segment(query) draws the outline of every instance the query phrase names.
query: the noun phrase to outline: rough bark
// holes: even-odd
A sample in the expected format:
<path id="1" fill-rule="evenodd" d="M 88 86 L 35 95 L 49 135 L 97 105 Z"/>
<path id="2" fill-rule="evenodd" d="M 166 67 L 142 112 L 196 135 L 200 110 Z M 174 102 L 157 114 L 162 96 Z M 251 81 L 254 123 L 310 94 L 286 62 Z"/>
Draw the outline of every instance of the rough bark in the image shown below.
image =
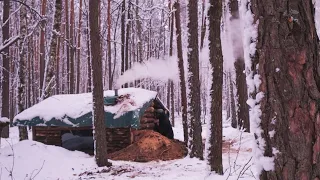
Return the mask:
<path id="1" fill-rule="evenodd" d="M 222 95 L 223 73 L 223 62 L 222 49 L 220 35 L 220 25 L 222 13 L 222 0 L 210 0 L 211 5 L 208 12 L 209 22 L 209 57 L 212 68 L 212 75 L 213 81 L 211 88 L 211 107 L 210 111 L 211 115 L 211 120 L 210 129 L 211 133 L 210 137 L 209 160 L 211 171 L 214 171 L 219 174 L 223 174 L 222 155 Z"/>
<path id="2" fill-rule="evenodd" d="M 259 179 L 272 180 L 288 180 L 303 179 L 320 180 L 320 114 L 319 110 L 320 92 L 320 76 L 319 41 L 315 27 L 314 16 L 314 6 L 311 0 L 284 0 L 270 1 L 272 0 L 261 1 L 253 0 L 251 7 L 255 16 L 255 22 L 259 19 L 258 30 L 258 37 L 256 47 L 256 53 L 253 62 L 252 70 L 260 75 L 261 82 L 258 91 L 263 93 L 264 97 L 260 102 L 261 110 L 261 122 L 258 126 L 262 128 L 261 136 L 265 143 L 264 149 L 264 156 L 274 158 L 274 169 L 269 171 L 263 170 Z"/>
<path id="3" fill-rule="evenodd" d="M 26 54 L 27 43 L 28 39 L 26 38 L 27 30 L 27 10 L 25 6 L 21 6 L 20 11 L 20 35 L 21 39 L 19 45 L 19 53 L 20 58 L 19 59 L 18 74 L 19 80 L 17 102 L 18 100 L 18 113 L 22 112 L 25 108 L 26 102 L 25 103 L 26 97 L 26 67 L 27 69 L 26 62 L 27 62 L 26 57 L 27 52 Z M 27 128 L 26 126 L 19 126 L 19 140 L 21 141 L 27 139 L 28 139 L 28 135 Z"/>
<path id="4" fill-rule="evenodd" d="M 234 64 L 236 72 L 236 80 L 237 96 L 238 100 L 237 107 L 238 105 L 237 112 L 237 117 L 238 127 L 240 128 L 244 128 L 246 132 L 250 132 L 249 110 L 248 104 L 246 103 L 248 99 L 247 89 L 245 69 L 244 57 L 243 53 L 242 40 L 238 34 L 233 33 L 232 36 L 232 41 L 234 54 L 235 58 L 235 62 Z M 230 20 L 234 28 L 235 27 L 241 27 L 241 24 L 239 18 L 239 11 L 238 0 L 231 0 L 229 7 L 230 5 L 231 18 Z"/>
<path id="5" fill-rule="evenodd" d="M 61 20 L 62 0 L 56 0 L 55 3 L 55 8 L 54 21 L 52 33 L 52 37 L 50 45 L 50 49 L 47 66 L 46 70 L 47 70 L 46 76 L 45 79 L 45 83 L 44 90 L 43 99 L 45 99 L 49 97 L 53 94 L 54 90 L 55 78 L 55 70 L 54 72 L 55 66 L 55 62 L 57 53 L 57 44 L 59 36 L 60 28 L 61 24 Z"/>
<path id="6" fill-rule="evenodd" d="M 92 93 L 93 97 L 93 121 L 95 145 L 95 158 L 96 162 L 99 167 L 106 166 L 111 166 L 111 163 L 108 162 L 107 155 L 107 150 L 106 129 L 104 117 L 103 89 L 102 68 L 102 59 L 101 48 L 100 27 L 98 23 L 99 13 L 99 8 L 100 0 L 93 1 L 89 1 L 89 11 L 90 33 L 91 48 L 92 60 L 92 67 L 93 89 Z"/>
<path id="7" fill-rule="evenodd" d="M 187 104 L 186 85 L 185 79 L 184 64 L 182 50 L 182 42 L 181 33 L 182 33 L 181 29 L 180 10 L 180 4 L 179 0 L 177 0 L 174 4 L 174 8 L 176 9 L 175 13 L 176 27 L 177 50 L 178 58 L 178 64 L 180 81 L 181 99 L 182 113 L 182 117 L 184 136 L 184 141 L 187 146 L 188 143 L 188 128 L 187 109 Z"/>
<path id="8" fill-rule="evenodd" d="M 237 117 L 235 103 L 234 93 L 234 89 L 232 77 L 231 72 L 228 72 L 228 76 L 230 92 L 230 111 L 231 125 L 233 128 L 237 128 Z"/>
<path id="9" fill-rule="evenodd" d="M 2 79 L 1 77 L 2 92 L 1 90 L 2 95 L 1 116 L 9 118 L 9 111 L 10 107 L 9 100 L 9 87 L 10 79 L 9 81 L 10 62 L 9 47 L 5 48 L 2 54 Z M 2 15 L 3 20 L 2 33 L 3 45 L 9 38 L 9 25 L 10 21 L 8 20 L 10 11 L 10 4 L 9 0 L 4 0 L 3 5 L 3 17 Z M 7 127 L 4 127 L 0 136 L 4 138 L 8 138 L 9 136 L 9 126 L 5 126 Z"/>
<path id="10" fill-rule="evenodd" d="M 201 121 L 201 98 L 200 94 L 201 88 L 200 90 L 199 67 L 199 46 L 198 35 L 199 37 L 198 30 L 198 1 L 190 0 L 188 4 L 188 14 L 189 18 L 188 25 L 188 35 L 189 33 L 188 42 L 188 66 L 189 74 L 188 83 L 190 91 L 189 96 L 190 100 L 188 106 L 189 106 L 190 124 L 190 147 L 191 145 L 190 157 L 196 157 L 203 160 L 203 148 L 201 132 L 202 132 Z"/>

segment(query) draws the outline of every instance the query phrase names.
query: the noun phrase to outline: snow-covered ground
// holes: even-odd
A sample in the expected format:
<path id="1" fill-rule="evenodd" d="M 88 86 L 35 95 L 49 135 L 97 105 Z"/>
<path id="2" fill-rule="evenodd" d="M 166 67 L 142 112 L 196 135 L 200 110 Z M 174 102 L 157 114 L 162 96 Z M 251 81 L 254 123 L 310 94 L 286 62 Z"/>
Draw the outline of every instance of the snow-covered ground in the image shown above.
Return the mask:
<path id="1" fill-rule="evenodd" d="M 10 129 L 10 138 L 6 139 L 1 139 L 0 160 L 0 180 L 9 180 L 13 179 L 18 180 L 28 179 L 43 180 L 58 180 L 114 179 L 118 180 L 129 179 L 159 179 L 192 180 L 213 179 L 217 180 L 224 179 L 254 179 L 253 175 L 251 147 L 252 147 L 253 135 L 246 133 L 242 133 L 238 130 L 234 129 L 229 126 L 230 122 L 224 121 L 223 128 L 224 143 L 223 156 L 224 175 L 220 176 L 210 172 L 208 163 L 194 158 L 187 157 L 183 159 L 168 161 L 141 163 L 121 161 L 111 161 L 114 165 L 110 168 L 98 168 L 95 163 L 94 158 L 81 152 L 74 152 L 66 150 L 60 147 L 45 145 L 41 143 L 29 140 L 18 142 L 18 129 L 14 127 Z M 182 140 L 183 136 L 181 118 L 177 118 L 174 130 L 176 139 Z M 206 137 L 208 128 L 207 123 L 203 127 L 203 136 Z M 29 136 L 31 140 L 31 132 Z"/>

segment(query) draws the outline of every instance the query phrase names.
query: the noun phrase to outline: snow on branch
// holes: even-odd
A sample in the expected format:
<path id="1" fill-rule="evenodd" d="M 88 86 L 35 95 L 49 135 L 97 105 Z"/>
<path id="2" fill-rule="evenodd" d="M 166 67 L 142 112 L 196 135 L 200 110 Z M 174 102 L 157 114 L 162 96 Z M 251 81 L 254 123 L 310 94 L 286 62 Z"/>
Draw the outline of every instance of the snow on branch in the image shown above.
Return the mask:
<path id="1" fill-rule="evenodd" d="M 3 51 L 14 43 L 18 41 L 20 38 L 20 36 L 18 35 L 13 37 L 12 37 L 4 42 L 4 44 L 0 46 L 0 53 L 2 53 L 2 51 Z"/>

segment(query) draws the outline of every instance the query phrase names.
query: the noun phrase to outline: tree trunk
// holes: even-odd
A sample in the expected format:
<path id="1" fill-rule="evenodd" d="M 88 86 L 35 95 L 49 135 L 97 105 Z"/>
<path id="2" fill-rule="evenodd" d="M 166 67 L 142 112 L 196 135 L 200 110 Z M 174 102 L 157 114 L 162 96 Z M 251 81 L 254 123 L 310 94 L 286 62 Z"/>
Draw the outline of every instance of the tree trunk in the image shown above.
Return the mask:
<path id="1" fill-rule="evenodd" d="M 121 74 L 123 74 L 125 70 L 125 6 L 126 8 L 125 4 L 125 0 L 122 1 L 121 18 Z"/>
<path id="2" fill-rule="evenodd" d="M 90 36 L 92 56 L 93 61 L 92 62 L 93 91 L 92 93 L 93 97 L 93 126 L 95 130 L 93 131 L 95 142 L 95 156 L 96 162 L 99 167 L 106 166 L 111 166 L 111 163 L 108 162 L 107 155 L 107 149 L 106 130 L 105 119 L 104 115 L 103 90 L 102 67 L 101 43 L 100 34 L 100 28 L 98 23 L 99 13 L 99 8 L 100 0 L 93 1 L 89 1 L 89 10 L 90 32 Z"/>
<path id="3" fill-rule="evenodd" d="M 254 73 L 260 76 L 261 83 L 259 84 L 257 97 L 263 97 L 260 102 L 261 112 L 260 120 L 256 126 L 261 127 L 255 131 L 259 150 L 263 152 L 264 160 L 272 161 L 273 167 L 263 169 L 260 175 L 260 179 L 276 180 L 283 179 L 305 179 L 320 180 L 320 113 L 319 109 L 320 93 L 320 72 L 319 41 L 315 27 L 314 16 L 314 6 L 311 1 L 299 0 L 282 0 L 277 2 L 269 0 L 265 1 L 259 1 L 254 0 L 251 7 L 255 17 L 254 21 L 259 21 L 258 26 L 258 37 L 256 47 L 256 52 L 252 66 Z"/>
<path id="4" fill-rule="evenodd" d="M 172 96 L 168 99 L 171 100 L 172 101 L 167 103 L 171 103 L 171 121 L 173 128 L 175 125 L 175 110 L 174 89 L 174 85 L 172 80 L 169 80 L 168 87 L 169 87 L 168 90 L 170 90 L 170 93 L 167 93 L 171 95 Z M 174 26 L 174 12 L 171 13 L 170 30 L 170 39 L 169 44 L 169 56 L 171 57 L 173 54 L 173 44 Z M 171 0 L 169 4 L 171 12 L 173 10 L 171 2 Z"/>
<path id="5" fill-rule="evenodd" d="M 80 70 L 81 60 L 80 56 L 81 58 L 81 50 L 80 52 L 81 46 L 80 47 L 81 43 L 81 34 L 82 18 L 82 0 L 80 0 L 79 13 L 78 32 L 77 37 L 78 35 L 77 44 L 77 74 L 76 78 L 77 76 L 76 87 L 76 93 L 78 94 L 80 91 L 80 83 L 81 75 Z"/>
<path id="6" fill-rule="evenodd" d="M 126 34 L 125 39 L 126 37 L 125 46 L 125 57 L 124 61 L 125 59 L 124 66 L 124 71 L 128 70 L 129 66 L 129 46 L 130 30 L 130 23 L 128 22 L 125 24 L 127 25 L 126 30 Z M 127 21 L 130 21 L 130 9 L 131 5 L 130 0 L 129 0 L 128 4 L 128 8 Z M 125 83 L 124 86 L 126 88 L 128 87 L 129 83 Z"/>
<path id="7" fill-rule="evenodd" d="M 9 111 L 10 107 L 9 100 L 9 85 L 10 81 L 9 76 L 10 66 L 10 62 L 9 47 L 5 48 L 2 54 L 2 76 L 1 81 L 2 89 L 1 93 L 2 93 L 1 117 L 5 117 L 9 118 Z M 10 4 L 9 0 L 4 0 L 3 5 L 3 17 L 2 15 L 3 20 L 2 33 L 3 45 L 9 38 L 9 25 L 10 21 L 8 20 L 10 11 Z M 4 127 L 0 136 L 4 138 L 8 138 L 9 136 L 9 126 L 5 126 L 7 127 Z"/>
<path id="8" fill-rule="evenodd" d="M 108 61 L 108 72 L 109 84 L 108 82 L 109 89 L 112 89 L 113 82 L 112 69 L 111 50 L 111 0 L 108 0 L 108 7 L 107 11 L 108 15 L 107 19 L 108 29 L 107 39 L 108 57 L 107 55 Z"/>
<path id="9" fill-rule="evenodd" d="M 26 92 L 26 67 L 27 69 L 26 62 L 27 62 L 26 57 L 26 52 L 27 44 L 26 44 L 28 40 L 26 36 L 27 34 L 27 10 L 25 6 L 21 6 L 20 11 L 20 33 L 21 41 L 20 39 L 19 50 L 20 54 L 18 70 L 19 81 L 18 90 L 18 113 L 22 112 L 25 108 Z M 28 139 L 28 135 L 27 128 L 26 126 L 19 126 L 19 139 L 20 141 Z"/>
<path id="10" fill-rule="evenodd" d="M 202 0 L 202 18 L 201 33 L 201 37 L 200 46 L 200 50 L 204 49 L 203 48 L 204 42 L 204 40 L 206 29 L 206 21 L 205 8 L 205 4 L 206 4 L 205 0 Z"/>
<path id="11" fill-rule="evenodd" d="M 222 95 L 223 73 L 223 61 L 221 41 L 220 34 L 220 30 L 222 11 L 222 0 L 210 0 L 211 5 L 208 12 L 209 20 L 209 51 L 209 57 L 212 68 L 212 75 L 213 81 L 211 89 L 211 111 L 210 109 L 211 117 L 211 124 L 210 128 L 211 134 L 210 139 L 209 162 L 211 167 L 211 171 L 214 171 L 219 174 L 223 174 L 222 155 Z"/>
<path id="12" fill-rule="evenodd" d="M 88 76 L 87 81 L 87 92 L 91 92 L 92 90 L 92 79 L 91 75 L 92 77 L 91 70 L 92 72 L 91 59 L 91 50 L 90 41 L 89 24 L 89 17 L 88 15 L 87 26 L 87 31 L 86 29 L 87 36 L 87 47 L 88 51 L 87 58 L 87 72 Z"/>
<path id="13" fill-rule="evenodd" d="M 238 102 L 237 107 L 238 105 L 237 112 L 238 117 L 237 119 L 239 128 L 244 128 L 246 132 L 250 132 L 249 110 L 248 104 L 246 103 L 248 98 L 247 89 L 245 69 L 242 41 L 241 36 L 239 36 L 238 31 L 236 35 L 236 33 L 232 33 L 232 39 L 233 49 L 235 60 L 234 67 L 235 65 L 236 75 L 236 80 L 237 94 Z M 231 18 L 230 20 L 233 28 L 237 27 L 241 27 L 239 16 L 238 0 L 231 0 L 230 3 Z"/>
<path id="14" fill-rule="evenodd" d="M 174 4 L 174 8 L 176 9 L 175 14 L 176 24 L 177 48 L 178 60 L 179 74 L 181 86 L 180 85 L 181 95 L 182 117 L 183 126 L 184 136 L 184 141 L 187 146 L 188 143 L 188 128 L 187 109 L 187 103 L 186 86 L 184 69 L 184 65 L 182 49 L 182 40 L 181 36 L 182 32 L 181 30 L 180 13 L 180 4 L 179 0 L 177 0 Z"/>
<path id="15" fill-rule="evenodd" d="M 70 93 L 70 48 L 70 34 L 69 30 L 70 26 L 69 21 L 69 0 L 65 0 L 65 30 L 66 30 L 65 34 L 66 38 L 66 53 L 67 63 L 66 61 L 67 67 L 67 71 L 66 69 L 67 75 L 67 84 L 66 89 L 67 87 L 67 93 Z"/>
<path id="16" fill-rule="evenodd" d="M 60 47 L 61 39 L 60 36 L 57 40 L 57 47 L 56 62 L 56 80 L 55 78 L 56 82 L 55 82 L 56 84 L 56 94 L 60 94 Z M 62 27 L 60 30 L 61 33 L 61 29 L 63 29 Z"/>
<path id="17" fill-rule="evenodd" d="M 191 124 L 190 133 L 190 144 L 191 148 L 190 157 L 196 157 L 203 160 L 203 148 L 202 139 L 201 132 L 202 134 L 201 119 L 201 99 L 200 94 L 201 88 L 200 90 L 199 67 L 199 56 L 198 25 L 198 1 L 190 0 L 188 4 L 188 9 L 189 13 L 188 14 L 189 18 L 188 25 L 188 31 L 189 35 L 188 40 L 188 49 L 190 49 L 188 52 L 188 61 L 189 77 L 188 79 L 190 92 L 189 96 L 190 100 L 190 104 L 188 105 L 190 110 L 189 115 L 190 113 L 190 126 Z"/>
<path id="18" fill-rule="evenodd" d="M 69 79 L 70 77 L 69 84 L 69 92 L 70 94 L 74 94 L 75 90 L 75 86 L 74 69 L 74 57 L 75 53 L 74 32 L 74 0 L 71 0 L 71 2 L 70 7 L 71 5 L 70 14 L 70 38 L 69 46 L 68 46 L 70 49 L 70 62 L 69 68 L 70 66 Z"/>
<path id="19" fill-rule="evenodd" d="M 54 70 L 55 66 L 55 61 L 57 54 L 57 44 L 59 36 L 61 21 L 62 0 L 56 0 L 55 7 L 54 21 L 52 33 L 52 37 L 50 47 L 49 58 L 48 58 L 46 78 L 44 89 L 43 99 L 45 99 L 51 96 L 54 91 L 53 90 L 55 82 L 55 74 Z"/>
<path id="20" fill-rule="evenodd" d="M 46 22 L 44 21 L 43 20 L 41 26 L 40 43 L 40 87 L 39 85 L 41 92 L 40 94 L 44 93 L 42 91 L 44 83 L 45 64 L 45 28 Z M 41 13 L 42 16 L 44 17 L 46 14 L 46 8 L 47 0 L 42 0 Z"/>
<path id="21" fill-rule="evenodd" d="M 229 79 L 228 77 L 229 82 L 230 94 L 230 111 L 231 125 L 233 128 L 237 128 L 237 117 L 235 104 L 234 89 L 232 77 L 230 70 L 228 73 Z"/>

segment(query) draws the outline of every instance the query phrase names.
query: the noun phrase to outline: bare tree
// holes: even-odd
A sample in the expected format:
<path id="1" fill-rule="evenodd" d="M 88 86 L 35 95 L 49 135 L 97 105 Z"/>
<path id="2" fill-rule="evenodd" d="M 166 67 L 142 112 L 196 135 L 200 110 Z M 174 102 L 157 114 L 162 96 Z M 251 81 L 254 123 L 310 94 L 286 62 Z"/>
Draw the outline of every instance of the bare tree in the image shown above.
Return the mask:
<path id="1" fill-rule="evenodd" d="M 233 83 L 231 72 L 229 71 L 227 75 L 228 76 L 230 92 L 230 97 L 229 95 L 230 103 L 230 111 L 231 125 L 233 128 L 237 128 L 237 117 L 235 104 L 234 89 L 234 81 Z"/>
<path id="2" fill-rule="evenodd" d="M 95 156 L 96 162 L 99 167 L 104 166 L 111 166 L 111 162 L 108 162 L 107 155 L 107 150 L 106 129 L 104 113 L 103 92 L 102 65 L 101 45 L 100 32 L 100 27 L 98 22 L 99 14 L 99 8 L 100 0 L 93 1 L 89 1 L 89 11 L 90 33 L 91 48 L 92 60 L 92 67 L 93 89 L 92 93 L 93 97 L 93 126 L 95 130 L 94 132 L 95 146 Z"/>
<path id="3" fill-rule="evenodd" d="M 56 72 L 54 70 L 55 66 L 55 62 L 57 53 L 57 44 L 59 36 L 60 29 L 61 23 L 61 18 L 62 4 L 62 0 L 56 0 L 55 3 L 55 8 L 54 21 L 52 33 L 52 37 L 50 45 L 50 49 L 49 56 L 47 62 L 45 81 L 44 92 L 42 98 L 45 99 L 51 96 L 52 95 L 55 82 L 55 77 L 54 73 Z"/>
<path id="4" fill-rule="evenodd" d="M 209 22 L 209 46 L 210 52 L 209 57 L 212 68 L 212 76 L 211 99 L 211 111 L 210 109 L 211 117 L 211 124 L 210 129 L 211 133 L 210 138 L 209 161 L 211 167 L 211 171 L 214 171 L 219 174 L 223 174 L 222 155 L 222 95 L 223 73 L 223 61 L 221 41 L 220 34 L 220 30 L 222 11 L 222 0 L 210 0 L 211 5 L 208 12 Z"/>
<path id="5" fill-rule="evenodd" d="M 82 18 L 82 0 L 80 0 L 79 11 L 79 18 L 78 27 L 78 31 L 77 38 L 78 36 L 77 45 L 77 74 L 76 78 L 77 76 L 76 87 L 76 93 L 79 93 L 80 91 L 80 79 L 81 79 L 80 75 L 81 75 L 80 71 L 81 63 L 80 59 L 81 55 L 81 45 L 80 47 L 81 43 L 81 34 Z"/>
<path id="6" fill-rule="evenodd" d="M 189 115 L 190 113 L 190 144 L 191 148 L 190 157 L 195 157 L 203 159 L 203 148 L 201 132 L 202 132 L 201 121 L 201 99 L 200 94 L 201 88 L 200 90 L 199 67 L 199 52 L 198 29 L 198 2 L 193 0 L 189 0 L 188 9 L 189 13 L 188 14 L 189 18 L 188 25 L 188 31 L 189 35 L 188 40 L 188 64 L 189 74 L 188 83 L 190 91 L 189 97 L 190 99 L 190 104 L 188 105 L 190 110 Z"/>
<path id="7" fill-rule="evenodd" d="M 188 125 L 187 108 L 187 104 L 186 85 L 185 79 L 184 64 L 182 50 L 181 26 L 180 13 L 180 4 L 179 0 L 177 0 L 174 4 L 174 8 L 176 9 L 175 13 L 176 27 L 177 50 L 178 58 L 179 73 L 180 79 L 181 100 L 182 108 L 182 117 L 184 136 L 184 141 L 187 146 L 188 142 Z"/>
<path id="8" fill-rule="evenodd" d="M 22 112 L 26 107 L 26 101 L 25 103 L 26 97 L 26 72 L 27 68 L 26 63 L 27 62 L 26 57 L 27 43 L 28 39 L 26 38 L 27 32 L 27 11 L 26 6 L 21 6 L 20 11 L 20 38 L 21 38 L 19 46 L 20 48 L 19 52 L 20 54 L 18 70 L 19 81 L 18 92 L 18 113 Z M 19 140 L 21 141 L 29 138 L 28 137 L 27 127 L 23 126 L 19 126 Z"/>
<path id="9" fill-rule="evenodd" d="M 45 64 L 45 35 L 46 21 L 42 21 L 41 26 L 40 43 L 40 84 L 39 88 L 42 95 L 42 91 L 44 82 Z M 44 16 L 46 15 L 46 10 L 47 0 L 42 0 L 41 11 L 41 15 Z"/>
<path id="10" fill-rule="evenodd" d="M 2 76 L 1 81 L 2 89 L 1 94 L 2 92 L 2 101 L 1 116 L 9 118 L 9 111 L 10 107 L 9 100 L 9 85 L 10 81 L 9 78 L 10 64 L 9 47 L 5 47 L 2 53 Z M 10 5 L 10 1 L 8 0 L 4 0 L 3 5 L 3 17 L 2 34 L 3 44 L 6 44 L 9 39 L 9 26 L 10 20 L 9 22 Z M 0 136 L 4 138 L 8 138 L 9 136 L 9 126 L 7 126 L 3 128 L 2 133 Z"/>
<path id="11" fill-rule="evenodd" d="M 108 87 L 109 85 L 109 89 L 112 89 L 113 80 L 112 69 L 112 63 L 111 56 L 112 58 L 111 47 L 111 0 L 108 0 L 108 5 L 107 14 L 108 12 L 107 17 L 108 15 L 107 20 L 108 27 L 107 42 L 107 50 L 108 56 L 107 54 L 108 64 L 108 70 L 109 82 Z"/>
<path id="12" fill-rule="evenodd" d="M 75 92 L 75 88 L 74 67 L 75 64 L 74 59 L 75 53 L 74 28 L 75 23 L 74 10 L 74 0 L 71 0 L 70 6 L 70 27 L 69 44 L 68 42 L 69 46 L 68 46 L 70 49 L 70 62 L 69 68 L 70 66 L 69 73 L 69 93 L 72 94 Z M 68 9 L 65 10 L 68 11 Z"/>
<path id="13" fill-rule="evenodd" d="M 69 16 L 69 0 L 65 0 L 65 4 L 64 9 L 65 7 L 65 37 L 67 41 L 66 42 L 66 56 L 67 62 L 66 60 L 67 68 L 67 84 L 66 89 L 67 87 L 67 93 L 70 93 L 70 46 L 70 34 L 69 27 L 70 29 Z"/>
<path id="14" fill-rule="evenodd" d="M 232 35 L 232 44 L 234 45 L 233 49 L 234 49 L 235 62 L 234 64 L 236 72 L 236 78 L 237 96 L 238 100 L 237 107 L 238 105 L 237 112 L 237 120 L 239 128 L 244 128 L 246 132 L 250 132 L 249 112 L 249 108 L 246 102 L 247 102 L 248 96 L 247 92 L 246 75 L 244 71 L 245 70 L 245 66 L 243 53 L 242 40 L 242 36 L 237 33 L 238 34 L 234 33 Z M 241 27 L 241 25 L 239 17 L 239 9 L 238 0 L 231 0 L 229 5 L 230 7 L 231 15 L 231 19 L 230 19 L 232 26 L 232 28 Z"/>

